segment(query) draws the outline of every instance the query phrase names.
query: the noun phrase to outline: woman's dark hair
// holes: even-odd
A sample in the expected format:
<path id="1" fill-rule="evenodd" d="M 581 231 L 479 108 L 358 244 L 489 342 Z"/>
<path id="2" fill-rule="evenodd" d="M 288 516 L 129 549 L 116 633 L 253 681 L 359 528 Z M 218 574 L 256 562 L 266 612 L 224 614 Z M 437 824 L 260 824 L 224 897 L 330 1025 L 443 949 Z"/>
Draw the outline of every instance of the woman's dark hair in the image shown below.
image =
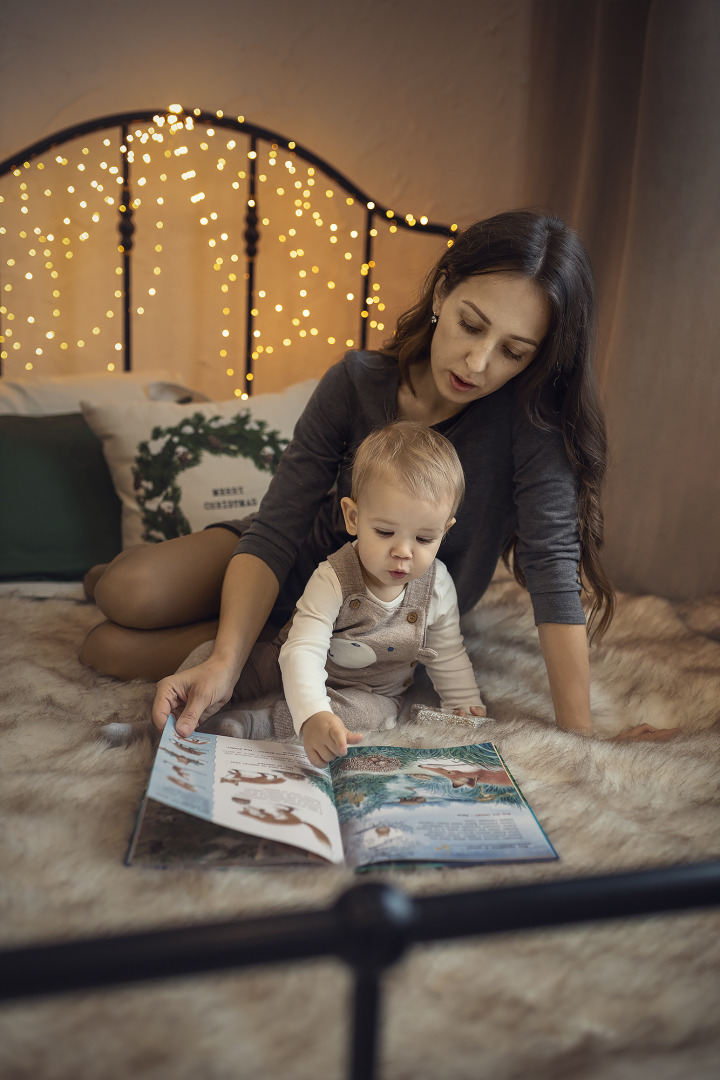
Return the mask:
<path id="1" fill-rule="evenodd" d="M 383 346 L 382 353 L 397 360 L 403 380 L 414 394 L 411 366 L 431 355 L 433 297 L 437 286 L 445 296 L 472 275 L 514 271 L 536 282 L 548 297 L 551 311 L 550 327 L 532 363 L 512 380 L 518 399 L 530 422 L 539 428 L 560 427 L 570 461 L 578 476 L 578 515 L 581 545 L 581 572 L 584 585 L 592 595 L 588 624 L 592 636 L 604 634 L 614 614 L 615 595 L 600 563 L 599 553 L 603 545 L 603 516 L 599 497 L 607 466 L 606 428 L 594 374 L 593 360 L 595 327 L 594 281 L 589 258 L 577 234 L 558 217 L 528 210 L 505 212 L 475 224 L 457 235 L 428 274 L 418 302 L 398 319 L 394 336 Z M 524 575 L 515 556 L 517 536 L 512 537 L 502 557 L 524 587 Z"/>

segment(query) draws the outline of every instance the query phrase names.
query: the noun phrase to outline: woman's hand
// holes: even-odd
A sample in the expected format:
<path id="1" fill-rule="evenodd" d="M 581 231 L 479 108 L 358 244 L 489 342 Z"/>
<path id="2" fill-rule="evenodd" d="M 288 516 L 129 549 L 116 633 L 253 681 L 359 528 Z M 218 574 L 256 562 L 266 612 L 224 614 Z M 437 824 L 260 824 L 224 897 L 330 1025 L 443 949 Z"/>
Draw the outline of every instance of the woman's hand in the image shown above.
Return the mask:
<path id="1" fill-rule="evenodd" d="M 235 673 L 211 657 L 203 663 L 162 679 L 158 684 L 152 710 L 152 722 L 159 731 L 163 731 L 170 712 L 175 716 L 177 733 L 186 738 L 203 722 L 215 714 L 230 700 L 236 681 Z"/>
<path id="2" fill-rule="evenodd" d="M 312 764 L 322 768 L 337 756 L 346 756 L 348 744 L 356 744 L 361 742 L 363 738 L 362 734 L 349 732 L 338 716 L 328 711 L 324 711 L 315 714 L 303 723 L 301 733 L 306 754 Z"/>
<path id="3" fill-rule="evenodd" d="M 664 742 L 672 739 L 682 731 L 679 727 L 669 729 L 663 728 L 656 728 L 648 723 L 644 723 L 619 733 L 606 741 L 615 743 L 627 741 L 641 741 Z"/>

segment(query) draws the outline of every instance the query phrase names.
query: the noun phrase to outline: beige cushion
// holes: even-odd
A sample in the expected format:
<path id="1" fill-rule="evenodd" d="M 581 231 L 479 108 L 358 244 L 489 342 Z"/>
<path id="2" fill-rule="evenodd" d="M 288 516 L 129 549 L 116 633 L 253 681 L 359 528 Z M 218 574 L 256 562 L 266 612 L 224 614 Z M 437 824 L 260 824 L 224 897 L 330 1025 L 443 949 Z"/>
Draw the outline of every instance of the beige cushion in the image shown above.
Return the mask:
<path id="1" fill-rule="evenodd" d="M 168 372 L 141 373 L 136 371 L 83 375 L 53 376 L 30 375 L 14 378 L 0 378 L 0 415 L 46 416 L 80 413 L 80 400 L 87 400 L 93 403 L 117 403 L 150 399 L 195 400 L 206 397 L 182 385 L 177 376 Z"/>
<path id="2" fill-rule="evenodd" d="M 98 405 L 82 402 L 82 412 L 88 424 L 102 442 L 103 450 L 122 508 L 122 530 L 123 548 L 140 542 L 156 542 L 200 530 L 212 522 L 244 517 L 258 508 L 297 419 L 318 382 L 312 380 L 293 386 L 283 393 L 262 395 L 244 402 L 237 400 L 184 405 L 166 402 L 137 402 L 114 405 Z"/>

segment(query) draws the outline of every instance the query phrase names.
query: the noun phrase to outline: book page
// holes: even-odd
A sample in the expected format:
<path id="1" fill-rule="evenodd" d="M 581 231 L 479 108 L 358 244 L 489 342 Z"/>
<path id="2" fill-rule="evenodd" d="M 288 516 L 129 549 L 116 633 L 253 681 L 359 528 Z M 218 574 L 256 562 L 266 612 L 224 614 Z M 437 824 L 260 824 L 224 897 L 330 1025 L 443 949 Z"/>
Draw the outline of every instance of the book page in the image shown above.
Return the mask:
<path id="1" fill-rule="evenodd" d="M 178 736 L 172 716 L 163 732 L 148 786 L 148 798 L 234 830 L 301 848 L 340 865 L 345 860 L 328 770 L 312 767 L 301 746 L 230 738 L 196 731 L 188 739 Z"/>
<path id="2" fill-rule="evenodd" d="M 438 863 L 475 863 L 556 859 L 556 854 L 492 743 L 478 745 L 425 749 L 402 747 L 361 746 L 349 748 L 347 757 L 336 759 L 330 766 L 347 865 L 355 867 L 387 862 L 423 861 Z"/>

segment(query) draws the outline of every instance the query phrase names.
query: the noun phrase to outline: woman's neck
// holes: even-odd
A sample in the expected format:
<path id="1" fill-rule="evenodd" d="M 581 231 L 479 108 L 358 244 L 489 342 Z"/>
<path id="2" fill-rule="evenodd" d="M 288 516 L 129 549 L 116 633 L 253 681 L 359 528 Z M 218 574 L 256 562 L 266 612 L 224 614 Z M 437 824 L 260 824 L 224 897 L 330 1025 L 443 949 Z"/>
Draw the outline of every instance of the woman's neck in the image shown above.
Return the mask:
<path id="1" fill-rule="evenodd" d="M 401 382 L 398 388 L 397 405 L 399 419 L 412 420 L 430 426 L 446 420 L 460 412 L 464 406 L 451 403 L 442 398 L 438 392 L 432 373 L 429 360 L 413 364 L 411 372 L 412 383 L 415 391 L 414 395 L 405 382 Z"/>

